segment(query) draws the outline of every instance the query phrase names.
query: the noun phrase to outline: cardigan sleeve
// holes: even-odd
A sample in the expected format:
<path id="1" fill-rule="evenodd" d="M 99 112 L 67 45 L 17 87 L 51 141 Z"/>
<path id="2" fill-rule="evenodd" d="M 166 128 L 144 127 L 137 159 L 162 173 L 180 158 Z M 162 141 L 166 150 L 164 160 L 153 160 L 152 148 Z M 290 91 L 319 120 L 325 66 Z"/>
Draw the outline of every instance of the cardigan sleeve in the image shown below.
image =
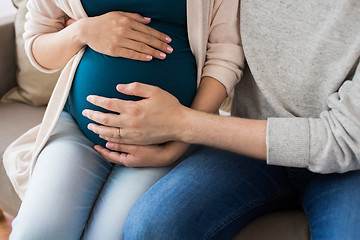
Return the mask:
<path id="1" fill-rule="evenodd" d="M 225 86 L 225 87 L 229 95 L 231 91 L 242 76 L 242 71 L 244 68 L 244 55 L 241 43 L 240 31 L 239 8 L 240 4 L 238 0 L 215 0 L 210 18 L 210 29 L 205 63 L 203 71 L 202 77 L 207 76 L 215 78 Z"/>
<path id="2" fill-rule="evenodd" d="M 354 76 L 343 83 L 338 90 L 330 95 L 327 102 L 329 110 L 321 113 L 318 118 L 269 118 L 267 128 L 267 161 L 269 164 L 298 167 L 305 167 L 314 172 L 322 173 L 345 172 L 360 169 L 360 65 L 358 63 Z"/>
<path id="3" fill-rule="evenodd" d="M 35 60 L 32 50 L 32 46 L 35 39 L 42 34 L 48 33 L 57 32 L 61 30 L 65 27 L 65 20 L 67 17 L 65 13 L 56 5 L 55 0 L 29 0 L 26 6 L 27 6 L 28 11 L 26 15 L 25 30 L 23 37 L 25 42 L 25 51 L 33 66 L 39 70 L 43 72 L 48 73 L 56 72 L 58 70 L 50 70 L 43 67 Z"/>

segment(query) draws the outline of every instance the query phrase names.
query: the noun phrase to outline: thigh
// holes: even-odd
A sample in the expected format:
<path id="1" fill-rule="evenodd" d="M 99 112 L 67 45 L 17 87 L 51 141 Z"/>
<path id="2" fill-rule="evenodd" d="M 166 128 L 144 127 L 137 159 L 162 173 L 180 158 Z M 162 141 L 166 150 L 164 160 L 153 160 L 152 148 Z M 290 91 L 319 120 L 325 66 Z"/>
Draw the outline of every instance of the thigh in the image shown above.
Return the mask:
<path id="1" fill-rule="evenodd" d="M 247 223 L 262 214 L 275 210 L 291 207 L 295 201 L 295 192 L 283 167 L 269 166 L 263 161 L 253 159 L 217 149 L 203 147 L 196 151 L 178 165 L 168 174 L 151 187 L 139 200 L 130 213 L 125 225 L 125 239 L 228 239 Z"/>
<path id="2" fill-rule="evenodd" d="M 75 123 L 67 113 L 63 113 L 48 143 L 40 154 L 33 172 L 30 183 L 19 212 L 13 223 L 13 231 L 10 239 L 79 239 L 98 193 L 113 165 L 111 165 L 92 149 L 92 143 L 86 139 L 80 131 Z"/>
<path id="3" fill-rule="evenodd" d="M 172 166 L 168 167 L 154 168 L 128 168 L 120 165 L 116 165 L 109 176 L 99 196 L 84 233 L 83 239 L 95 239 L 93 240 L 104 239 L 115 240 L 123 239 L 123 230 L 125 221 L 128 214 L 140 196 L 158 180 L 171 170 Z"/>
<path id="4" fill-rule="evenodd" d="M 342 239 L 347 240 L 360 239 L 360 231 L 359 227 L 360 219 L 360 171 L 355 171 L 342 174 L 330 174 L 322 175 L 318 174 L 309 181 L 304 191 L 303 200 L 303 207 L 308 217 L 309 221 L 311 236 L 312 239 L 325 239 L 329 240 L 334 239 Z"/>

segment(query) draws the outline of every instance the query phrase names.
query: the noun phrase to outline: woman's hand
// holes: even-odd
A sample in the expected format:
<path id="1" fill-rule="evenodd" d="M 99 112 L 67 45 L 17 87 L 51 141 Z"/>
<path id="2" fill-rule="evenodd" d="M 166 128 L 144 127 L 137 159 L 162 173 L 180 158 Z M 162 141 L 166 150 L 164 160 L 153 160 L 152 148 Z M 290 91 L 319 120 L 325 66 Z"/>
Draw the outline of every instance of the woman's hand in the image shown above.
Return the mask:
<path id="1" fill-rule="evenodd" d="M 119 12 L 111 12 L 100 16 L 94 17 L 83 18 L 77 21 L 70 19 L 63 23 L 63 29 L 53 32 L 40 34 L 34 41 L 32 47 L 32 52 L 37 63 L 45 69 L 50 70 L 60 69 L 64 67 L 74 55 L 78 53 L 86 44 L 96 51 L 110 56 L 127 58 L 137 60 L 146 61 L 150 61 L 153 57 L 163 59 L 166 57 L 166 53 L 172 53 L 172 48 L 167 44 L 171 41 L 170 37 L 147 26 L 151 19 L 142 17 L 138 14 Z"/>
<path id="2" fill-rule="evenodd" d="M 145 146 L 137 145 L 128 145 L 108 142 L 105 148 L 99 145 L 97 145 L 94 147 L 97 152 L 110 162 L 123 165 L 129 167 L 155 167 L 168 166 L 172 164 L 178 160 L 184 154 L 188 147 L 188 144 L 183 143 L 179 142 L 170 142 L 160 145 L 149 145 Z"/>
<path id="3" fill-rule="evenodd" d="M 186 117 L 186 111 L 190 110 L 179 103 L 175 97 L 167 92 L 157 87 L 139 83 L 132 83 L 130 84 L 119 84 L 116 89 L 123 94 L 139 96 L 145 99 L 137 101 L 129 101 L 113 98 L 106 98 L 98 96 L 88 96 L 88 101 L 95 105 L 116 113 L 104 113 L 87 109 L 83 111 L 83 115 L 100 124 L 90 123 L 88 128 L 105 139 L 111 142 L 130 144 L 138 144 L 142 145 L 162 143 L 174 140 L 182 140 L 175 137 L 184 135 L 177 133 L 185 131 L 188 129 L 182 129 L 184 121 Z M 118 136 L 120 132 L 121 137 Z"/>
<path id="4" fill-rule="evenodd" d="M 160 59 L 164 59 L 167 53 L 170 53 L 174 50 L 167 44 L 172 41 L 170 37 L 150 27 L 146 26 L 152 20 L 149 18 L 143 17 L 139 14 L 116 11 L 117 12 L 111 12 L 98 16 L 81 19 L 78 21 L 81 26 L 80 41 L 98 52 L 115 57 L 122 57 L 130 59 L 145 61 L 150 61 L 154 57 Z M 73 24 L 74 20 L 67 20 L 67 25 Z"/>

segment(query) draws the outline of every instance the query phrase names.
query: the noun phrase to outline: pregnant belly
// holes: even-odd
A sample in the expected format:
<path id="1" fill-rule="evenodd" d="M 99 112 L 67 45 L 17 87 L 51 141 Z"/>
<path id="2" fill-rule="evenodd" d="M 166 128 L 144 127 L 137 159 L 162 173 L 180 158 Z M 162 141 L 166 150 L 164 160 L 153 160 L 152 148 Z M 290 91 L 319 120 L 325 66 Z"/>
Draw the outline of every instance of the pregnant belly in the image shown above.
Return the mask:
<path id="1" fill-rule="evenodd" d="M 175 54 L 169 54 L 165 60 L 154 59 L 149 62 L 136 61 L 122 58 L 109 57 L 94 51 L 90 48 L 87 48 L 81 61 L 80 62 L 76 72 L 71 90 L 68 99 L 66 108 L 74 118 L 82 132 L 95 144 L 99 144 L 104 146 L 106 142 L 91 131 L 87 130 L 87 125 L 92 121 L 82 116 L 83 109 L 92 109 L 97 111 L 108 112 L 105 110 L 95 106 L 86 101 L 87 95 L 96 95 L 113 98 L 118 98 L 128 100 L 139 100 L 138 97 L 124 95 L 116 91 L 116 84 L 123 83 L 139 82 L 157 86 L 173 94 L 183 105 L 190 106 L 197 89 L 196 76 L 196 66 L 194 58 L 190 51 L 179 51 Z"/>

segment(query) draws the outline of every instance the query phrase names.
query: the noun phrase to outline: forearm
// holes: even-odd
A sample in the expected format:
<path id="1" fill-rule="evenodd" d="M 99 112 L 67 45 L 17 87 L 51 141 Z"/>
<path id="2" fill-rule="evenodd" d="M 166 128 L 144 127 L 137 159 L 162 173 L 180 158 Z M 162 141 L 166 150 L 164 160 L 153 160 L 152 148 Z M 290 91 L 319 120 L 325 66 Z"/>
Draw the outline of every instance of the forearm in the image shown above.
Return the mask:
<path id="1" fill-rule="evenodd" d="M 85 43 L 82 41 L 81 36 L 86 19 L 82 19 L 57 32 L 51 33 L 43 34 L 36 38 L 32 46 L 32 50 L 34 57 L 38 64 L 45 68 L 50 70 L 63 68 L 67 63 L 81 48 L 85 46 Z"/>
<path id="2" fill-rule="evenodd" d="M 227 96 L 226 89 L 219 81 L 213 78 L 209 77 L 203 77 L 202 81 L 201 82 L 196 95 L 191 106 L 192 109 L 205 112 L 212 113 L 216 113 L 218 110 L 221 104 Z"/>
<path id="3" fill-rule="evenodd" d="M 184 113 L 181 122 L 178 122 L 179 127 L 177 131 L 174 135 L 174 138 L 192 144 L 202 144 L 226 150 L 252 157 L 265 160 L 266 158 L 266 120 L 253 120 L 234 117 L 227 117 L 195 111 L 191 109 L 184 109 Z"/>
<path id="4" fill-rule="evenodd" d="M 209 113 L 213 113 L 217 112 L 221 104 L 226 96 L 226 89 L 220 82 L 213 78 L 209 77 L 204 77 L 201 82 L 196 95 L 191 106 L 192 109 Z M 173 141 L 168 143 L 169 147 L 173 147 L 175 155 L 172 157 L 177 159 L 187 150 L 190 144 L 189 143 Z"/>

